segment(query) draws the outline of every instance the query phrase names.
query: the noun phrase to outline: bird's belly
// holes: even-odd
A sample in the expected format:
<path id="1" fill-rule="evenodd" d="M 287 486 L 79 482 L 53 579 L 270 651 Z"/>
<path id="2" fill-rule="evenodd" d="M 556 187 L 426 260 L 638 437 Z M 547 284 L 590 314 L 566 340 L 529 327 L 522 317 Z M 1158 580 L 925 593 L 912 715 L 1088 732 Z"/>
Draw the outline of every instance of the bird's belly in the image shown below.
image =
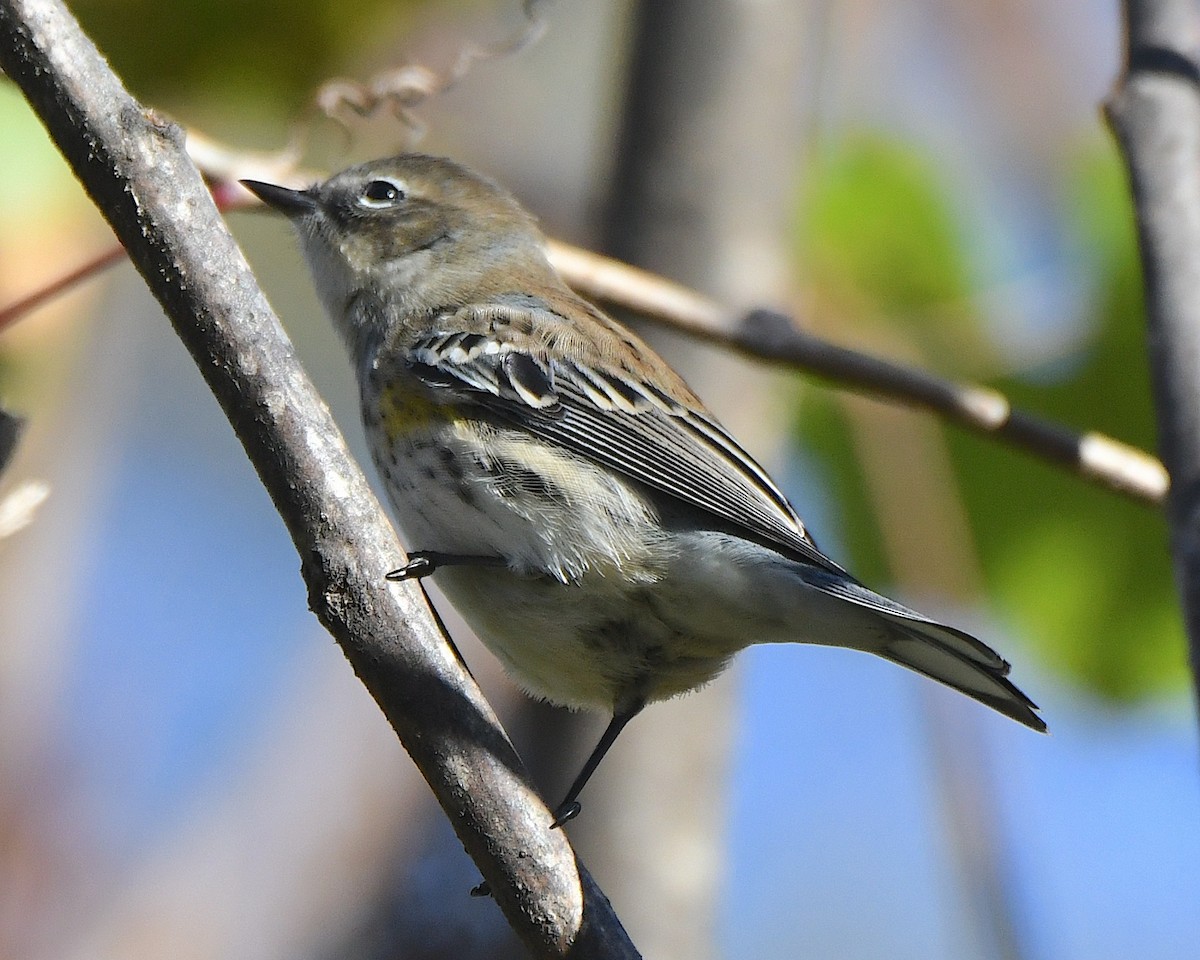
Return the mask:
<path id="1" fill-rule="evenodd" d="M 561 705 L 611 710 L 624 704 L 662 700 L 697 688 L 723 670 L 734 650 L 725 639 L 716 645 L 693 630 L 676 609 L 664 609 L 656 584 L 634 583 L 617 574 L 589 573 L 575 583 L 565 584 L 548 577 L 532 577 L 497 568 L 450 567 L 435 573 L 435 582 L 506 668 L 529 692 Z"/>
<path id="2" fill-rule="evenodd" d="M 443 567 L 433 579 L 481 638 L 528 691 L 560 704 L 610 709 L 623 703 L 664 699 L 698 687 L 720 673 L 733 653 L 750 643 L 785 639 L 839 643 L 823 606 L 841 606 L 827 598 L 816 605 L 776 553 L 735 537 L 687 528 L 664 529 L 648 491 L 567 452 L 535 442 L 526 434 L 462 420 L 384 443 L 378 434 L 372 437 L 376 458 L 410 549 L 504 559 L 505 567 L 484 565 Z"/>
<path id="3" fill-rule="evenodd" d="M 368 425 L 376 460 L 410 549 L 504 559 L 506 566 L 443 566 L 433 580 L 520 683 L 531 692 L 561 705 L 610 709 L 621 701 L 662 699 L 700 686 L 722 669 L 731 650 L 714 655 L 665 614 L 658 588 L 672 566 L 672 546 L 643 490 L 585 460 L 538 443 L 524 434 L 462 420 L 388 442 Z"/>

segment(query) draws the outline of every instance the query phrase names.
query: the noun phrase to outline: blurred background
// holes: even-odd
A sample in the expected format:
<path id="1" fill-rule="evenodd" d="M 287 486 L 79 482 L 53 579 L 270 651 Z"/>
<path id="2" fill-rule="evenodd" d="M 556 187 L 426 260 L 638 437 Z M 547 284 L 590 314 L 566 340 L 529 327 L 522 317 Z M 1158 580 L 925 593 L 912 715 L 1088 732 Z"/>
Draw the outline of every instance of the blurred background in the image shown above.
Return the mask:
<path id="1" fill-rule="evenodd" d="M 907 412 L 650 331 L 655 343 L 779 479 L 824 548 L 873 586 L 974 631 L 1014 663 L 1013 678 L 1041 705 L 1052 735 L 1044 738 L 882 661 L 851 652 L 795 646 L 751 649 L 712 687 L 639 716 L 589 787 L 571 837 L 648 958 L 1194 958 L 1200 938 L 1200 837 L 1197 732 L 1161 514 L 1013 451 Z M 380 714 L 307 608 L 297 555 L 215 402 L 133 270 L 124 263 L 0 333 L 0 399 L 30 422 L 0 494 L 35 480 L 51 490 L 32 524 L 0 541 L 0 958 L 416 958 L 521 956 L 494 903 L 466 897 L 477 874 Z M 406 147 L 451 155 L 507 183 L 554 236 L 626 257 L 739 308 L 780 306 L 829 339 L 999 388 L 1030 411 L 1153 449 L 1137 264 L 1123 176 L 1098 108 L 1120 69 L 1116 4 L 1093 1 L 669 0 L 611 3 L 559 0 L 532 9 L 549 29 L 520 53 L 474 61 L 469 72 L 420 107 L 421 133 L 387 111 L 308 123 L 304 166 L 326 171 Z M 281 150 L 329 78 L 363 80 L 408 62 L 448 75 L 464 51 L 519 37 L 530 24 L 516 0 L 465 3 L 308 0 L 77 0 L 72 7 L 136 96 L 240 150 Z M 112 238 L 11 84 L 0 86 L 0 309 L 111 246 Z M 230 219 L 306 364 L 365 463 L 352 374 L 314 297 L 286 224 L 242 213 Z M 527 702 L 452 616 L 467 659 L 549 797 L 559 795 L 604 723 Z"/>

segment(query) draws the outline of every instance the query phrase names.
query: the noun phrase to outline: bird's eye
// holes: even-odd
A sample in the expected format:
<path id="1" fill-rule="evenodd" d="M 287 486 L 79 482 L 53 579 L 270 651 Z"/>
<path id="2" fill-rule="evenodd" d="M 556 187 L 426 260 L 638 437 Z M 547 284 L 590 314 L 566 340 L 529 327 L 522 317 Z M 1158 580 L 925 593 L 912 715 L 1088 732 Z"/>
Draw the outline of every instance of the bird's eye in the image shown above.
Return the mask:
<path id="1" fill-rule="evenodd" d="M 405 191 L 401 184 L 391 180 L 383 179 L 378 179 L 370 182 L 364 187 L 358 199 L 359 203 L 363 206 L 376 209 L 393 206 L 405 198 Z"/>

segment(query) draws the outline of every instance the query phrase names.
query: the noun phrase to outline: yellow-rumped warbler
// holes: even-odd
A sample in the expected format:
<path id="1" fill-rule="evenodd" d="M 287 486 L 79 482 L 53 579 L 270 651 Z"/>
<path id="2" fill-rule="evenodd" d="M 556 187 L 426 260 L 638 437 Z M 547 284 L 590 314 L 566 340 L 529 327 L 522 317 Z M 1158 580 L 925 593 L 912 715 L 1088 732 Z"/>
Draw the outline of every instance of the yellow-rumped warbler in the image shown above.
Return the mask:
<path id="1" fill-rule="evenodd" d="M 247 180 L 245 185 L 296 225 L 320 296 L 353 355 L 371 451 L 414 554 L 395 579 L 438 573 L 438 585 L 524 688 L 557 704 L 609 710 L 612 722 L 555 814 L 558 825 L 578 813 L 577 796 L 618 733 L 647 703 L 690 691 L 718 675 L 737 651 L 751 643 L 797 641 L 866 650 L 939 681 L 1040 732 L 1046 728 L 1033 703 L 1006 678 L 1010 666 L 983 642 L 870 591 L 819 550 L 779 488 L 723 428 L 673 370 L 634 335 L 568 289 L 546 258 L 543 237 L 530 216 L 501 187 L 449 160 L 413 154 L 353 167 L 304 191 Z"/>

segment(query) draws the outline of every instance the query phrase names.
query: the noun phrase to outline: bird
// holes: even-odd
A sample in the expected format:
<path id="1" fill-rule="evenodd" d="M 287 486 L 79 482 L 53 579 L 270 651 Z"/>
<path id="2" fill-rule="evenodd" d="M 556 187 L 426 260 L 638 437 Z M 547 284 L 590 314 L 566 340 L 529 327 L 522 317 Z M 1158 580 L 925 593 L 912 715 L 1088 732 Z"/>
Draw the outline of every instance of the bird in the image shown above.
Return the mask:
<path id="1" fill-rule="evenodd" d="M 411 551 L 391 580 L 433 577 L 444 594 L 525 691 L 558 705 L 603 711 L 610 722 L 554 813 L 554 828 L 577 816 L 584 787 L 621 731 L 645 706 L 698 689 L 722 672 L 737 652 L 754 643 L 801 642 L 869 652 L 939 682 L 1040 733 L 1047 729 L 1036 705 L 1008 679 L 1010 664 L 985 643 L 868 588 L 819 549 L 783 491 L 667 363 L 634 333 L 571 290 L 548 260 L 545 239 L 533 216 L 497 183 L 447 158 L 409 152 L 351 167 L 303 190 L 250 179 L 241 183 L 294 225 L 321 301 L 348 350 L 360 389 L 361 411 L 373 460 Z"/>

